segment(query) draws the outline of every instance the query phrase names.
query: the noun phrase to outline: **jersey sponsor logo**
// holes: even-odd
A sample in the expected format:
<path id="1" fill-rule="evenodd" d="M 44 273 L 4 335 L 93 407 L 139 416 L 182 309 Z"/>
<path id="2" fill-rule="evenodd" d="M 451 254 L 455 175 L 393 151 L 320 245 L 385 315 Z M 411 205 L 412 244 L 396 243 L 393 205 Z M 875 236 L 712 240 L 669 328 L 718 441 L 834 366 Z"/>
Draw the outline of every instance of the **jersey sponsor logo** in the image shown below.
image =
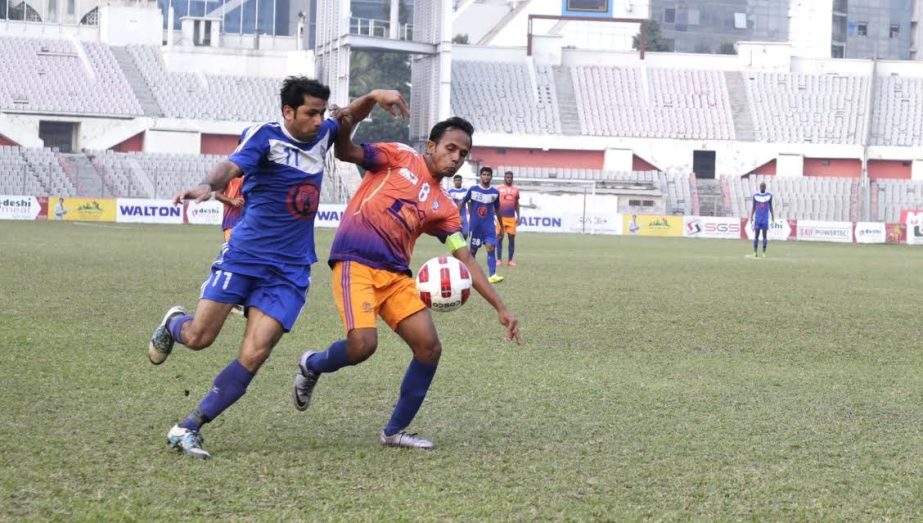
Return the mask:
<path id="1" fill-rule="evenodd" d="M 433 211 L 437 211 L 440 207 L 440 204 L 438 199 L 437 199 L 433 201 L 432 205 L 432 209 Z"/>
<path id="2" fill-rule="evenodd" d="M 304 221 L 311 219 L 316 214 L 319 202 L 319 192 L 317 187 L 311 183 L 305 183 L 293 187 L 289 192 L 287 199 L 287 207 L 291 215 L 297 220 Z"/>
<path id="3" fill-rule="evenodd" d="M 486 218 L 488 214 L 488 208 L 483 206 L 482 207 L 478 207 L 476 213 L 480 218 Z"/>
<path id="4" fill-rule="evenodd" d="M 309 150 L 305 151 L 290 143 L 276 139 L 269 139 L 270 148 L 267 158 L 274 163 L 284 165 L 298 170 L 305 173 L 314 174 L 321 172 L 324 164 L 325 152 L 324 146 L 327 138 L 321 137 L 315 145 Z"/>
<path id="5" fill-rule="evenodd" d="M 401 167 L 398 171 L 400 175 L 412 184 L 417 185 L 420 179 L 411 171 L 405 167 Z"/>

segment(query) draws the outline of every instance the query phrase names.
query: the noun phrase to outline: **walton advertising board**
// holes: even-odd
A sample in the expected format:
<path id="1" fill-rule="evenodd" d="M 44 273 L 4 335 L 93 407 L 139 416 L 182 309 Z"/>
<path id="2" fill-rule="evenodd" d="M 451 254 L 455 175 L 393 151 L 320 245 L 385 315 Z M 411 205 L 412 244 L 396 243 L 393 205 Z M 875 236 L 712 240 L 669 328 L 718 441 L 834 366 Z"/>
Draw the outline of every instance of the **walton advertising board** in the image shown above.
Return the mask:
<path id="1" fill-rule="evenodd" d="M 183 224 L 183 205 L 173 205 L 172 200 L 125 199 L 121 198 L 116 200 L 116 221 L 120 223 L 146 223 Z"/>

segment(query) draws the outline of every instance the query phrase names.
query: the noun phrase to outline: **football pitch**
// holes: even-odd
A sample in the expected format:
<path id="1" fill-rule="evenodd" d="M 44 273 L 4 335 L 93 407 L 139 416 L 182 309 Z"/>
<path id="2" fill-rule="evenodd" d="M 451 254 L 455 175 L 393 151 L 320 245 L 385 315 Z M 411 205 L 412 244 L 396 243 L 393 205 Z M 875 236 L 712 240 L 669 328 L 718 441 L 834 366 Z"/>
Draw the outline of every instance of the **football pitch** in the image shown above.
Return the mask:
<path id="1" fill-rule="evenodd" d="M 216 375 L 236 354 L 245 322 L 232 315 L 214 346 L 195 354 L 179 345 L 165 364 L 156 368 L 146 360 L 147 339 L 169 305 L 193 306 L 221 239 L 218 228 L 0 221 L 0 520 L 261 520 L 279 521 L 524 520 L 919 520 L 923 515 L 923 352 L 920 320 L 923 250 L 906 247 L 771 242 L 767 259 L 752 259 L 750 242 L 734 241 L 520 234 L 516 267 L 501 267 L 500 294 L 521 320 L 524 344 L 507 344 L 493 310 L 476 294 L 459 312 L 434 315 L 444 349 L 439 371 L 412 429 L 438 445 L 432 452 L 382 448 L 377 439 L 391 412 L 411 351 L 381 323 L 378 353 L 364 364 L 321 377 L 309 411 L 297 413 L 290 400 L 297 357 L 307 348 L 324 348 L 342 334 L 324 262 L 316 264 L 308 303 L 292 333 L 284 337 L 240 401 L 202 431 L 211 461 L 190 460 L 166 448 L 166 431 L 196 406 Z M 443 251 L 437 240 L 426 236 L 419 239 L 414 267 Z M 318 255 L 325 262 L 333 232 L 318 229 Z"/>

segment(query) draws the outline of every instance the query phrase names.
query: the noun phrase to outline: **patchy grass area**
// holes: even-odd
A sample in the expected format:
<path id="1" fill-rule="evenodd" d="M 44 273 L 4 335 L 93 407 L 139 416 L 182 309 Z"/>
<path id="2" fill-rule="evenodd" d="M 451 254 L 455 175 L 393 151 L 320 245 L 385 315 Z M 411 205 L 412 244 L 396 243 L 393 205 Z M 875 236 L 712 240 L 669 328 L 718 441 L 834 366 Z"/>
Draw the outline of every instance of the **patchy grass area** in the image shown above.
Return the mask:
<path id="1" fill-rule="evenodd" d="M 365 364 L 322 377 L 309 412 L 298 413 L 289 402 L 297 357 L 305 348 L 324 347 L 343 333 L 329 291 L 329 269 L 318 263 L 306 308 L 292 333 L 285 336 L 242 400 L 203 430 L 212 461 L 190 460 L 167 449 L 164 434 L 195 406 L 218 372 L 236 355 L 244 321 L 232 316 L 215 346 L 197 354 L 179 347 L 164 366 L 153 367 L 145 357 L 147 338 L 170 304 L 193 306 L 221 239 L 217 228 L 2 222 L 0 226 L 0 411 L 0 519 L 157 520 L 473 520 L 647 519 L 918 520 L 923 516 L 923 355 L 919 322 L 922 250 L 897 246 L 771 243 L 767 259 L 752 259 L 748 242 L 520 234 L 516 268 L 502 267 L 501 294 L 523 323 L 524 345 L 507 345 L 493 311 L 477 295 L 460 311 L 435 317 L 445 349 L 440 370 L 413 428 L 439 446 L 432 453 L 380 448 L 376 437 L 390 415 L 411 352 L 382 325 L 380 351 Z M 443 251 L 436 239 L 421 238 L 414 266 Z M 325 256 L 333 234 L 320 229 L 317 249 Z"/>

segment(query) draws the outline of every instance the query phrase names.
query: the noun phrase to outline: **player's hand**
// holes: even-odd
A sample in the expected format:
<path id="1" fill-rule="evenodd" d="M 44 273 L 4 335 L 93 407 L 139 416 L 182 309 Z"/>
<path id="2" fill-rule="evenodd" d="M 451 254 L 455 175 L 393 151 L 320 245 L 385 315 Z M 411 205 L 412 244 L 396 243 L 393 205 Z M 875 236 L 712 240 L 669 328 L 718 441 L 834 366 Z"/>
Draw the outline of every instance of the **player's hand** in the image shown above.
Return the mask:
<path id="1" fill-rule="evenodd" d="M 202 183 L 194 188 L 181 191 L 175 194 L 173 200 L 174 205 L 180 204 L 184 200 L 194 199 L 196 203 L 199 203 L 210 199 L 213 192 L 210 185 Z"/>
<path id="2" fill-rule="evenodd" d="M 398 90 L 377 90 L 373 92 L 377 103 L 392 115 L 395 119 L 400 118 L 407 118 L 410 113 L 409 107 Z"/>
<path id="3" fill-rule="evenodd" d="M 519 328 L 518 319 L 511 313 L 507 310 L 503 309 L 498 314 L 500 323 L 506 328 L 506 340 L 515 342 L 517 344 L 521 344 L 521 336 Z"/>
<path id="4" fill-rule="evenodd" d="M 244 198 L 239 196 L 231 200 L 231 202 L 232 206 L 237 207 L 242 207 L 245 202 Z"/>

